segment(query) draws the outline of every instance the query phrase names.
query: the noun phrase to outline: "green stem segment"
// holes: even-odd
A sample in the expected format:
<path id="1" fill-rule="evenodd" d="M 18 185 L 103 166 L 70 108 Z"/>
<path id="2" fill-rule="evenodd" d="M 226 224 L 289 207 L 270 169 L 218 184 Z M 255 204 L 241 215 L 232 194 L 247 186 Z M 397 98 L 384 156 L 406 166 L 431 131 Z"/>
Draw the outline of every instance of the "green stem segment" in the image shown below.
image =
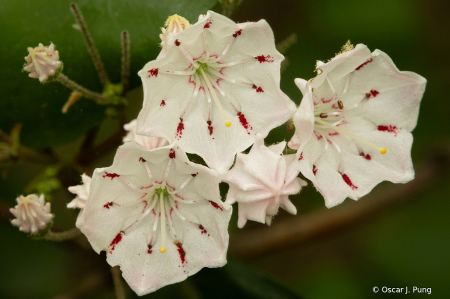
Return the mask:
<path id="1" fill-rule="evenodd" d="M 94 100 L 95 101 L 99 104 L 106 104 L 107 100 L 108 99 L 101 94 L 96 92 L 94 92 L 85 88 L 73 81 L 68 78 L 68 77 L 61 73 L 56 79 L 56 80 L 64 85 L 69 88 L 82 94 L 85 98 Z"/>
<path id="2" fill-rule="evenodd" d="M 42 238 L 45 240 L 51 241 L 60 242 L 72 239 L 78 237 L 81 233 L 81 232 L 78 228 L 74 228 L 72 229 L 67 231 L 61 232 L 54 232 L 50 231 Z"/>
<path id="3" fill-rule="evenodd" d="M 122 62 L 121 82 L 123 90 L 122 91 L 122 96 L 125 96 L 128 90 L 129 85 L 130 69 L 130 42 L 129 35 L 128 31 L 124 30 L 121 35 L 122 39 L 121 38 L 122 44 L 122 55 L 121 64 Z"/>
<path id="4" fill-rule="evenodd" d="M 86 23 L 82 14 L 79 8 L 76 3 L 71 3 L 70 6 L 71 11 L 77 23 L 80 27 L 80 30 L 84 38 L 88 51 L 91 56 L 94 65 L 96 69 L 103 87 L 106 87 L 109 82 L 108 76 L 105 69 L 97 49 L 91 36 L 88 30 Z"/>

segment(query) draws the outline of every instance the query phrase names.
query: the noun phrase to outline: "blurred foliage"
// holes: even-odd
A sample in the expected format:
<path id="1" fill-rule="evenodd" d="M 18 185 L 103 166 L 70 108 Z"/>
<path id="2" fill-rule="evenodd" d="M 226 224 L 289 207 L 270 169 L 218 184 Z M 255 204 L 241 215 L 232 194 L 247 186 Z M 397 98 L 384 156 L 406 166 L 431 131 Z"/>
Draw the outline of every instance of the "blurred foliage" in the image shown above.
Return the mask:
<path id="1" fill-rule="evenodd" d="M 372 287 L 431 287 L 434 297 L 445 298 L 450 290 L 447 277 L 450 261 L 448 257 L 450 220 L 448 216 L 450 187 L 447 176 L 400 208 L 391 209 L 369 223 L 295 247 L 240 264 L 232 261 L 222 269 L 204 269 L 183 283 L 168 286 L 145 298 L 297 298 L 297 292 L 305 298 L 376 298 L 384 295 L 372 293 Z M 440 148 L 450 145 L 449 107 L 446 92 L 450 45 L 448 36 L 450 3 L 446 1 L 390 0 L 309 1 L 301 0 L 246 0 L 230 15 L 233 20 L 241 22 L 266 19 L 273 29 L 277 44 L 296 33 L 296 42 L 283 54 L 290 60 L 282 74 L 281 89 L 298 104 L 302 95 L 293 82 L 294 78 L 313 78 L 316 60 L 327 60 L 335 55 L 346 41 L 366 44 L 371 50 L 380 49 L 391 57 L 399 69 L 416 72 L 428 79 L 427 89 L 423 98 L 412 154 L 415 165 L 426 160 L 432 147 Z M 68 161 L 81 146 L 83 134 L 96 125 L 101 126 L 97 139 L 102 140 L 116 131 L 119 125 L 109 118 L 105 120 L 105 108 L 82 98 L 63 116 L 61 109 L 70 94 L 70 90 L 55 83 L 43 85 L 20 72 L 28 46 L 54 43 L 65 65 L 64 71 L 70 78 L 92 90 L 100 92 L 101 86 L 80 32 L 71 27 L 75 22 L 69 10 L 69 0 L 38 2 L 0 0 L 1 56 L 0 85 L 3 95 L 0 101 L 0 128 L 7 133 L 17 123 L 22 123 L 21 141 L 24 145 L 40 148 L 52 146 L 54 152 Z M 1 222 L 0 233 L 8 242 L 2 242 L 0 265 L 0 298 L 90 298 L 113 298 L 112 283 L 105 257 L 96 255 L 84 239 L 78 245 L 70 243 L 59 244 L 32 240 L 6 222 Z M 131 87 L 126 114 L 129 120 L 134 119 L 142 104 L 142 92 L 137 72 L 159 52 L 159 29 L 169 15 L 178 13 L 194 23 L 198 15 L 217 4 L 212 0 L 142 1 L 83 0 L 78 2 L 113 84 L 120 81 L 120 31 L 126 28 L 131 34 Z M 43 166 L 20 162 L 11 167 L 7 177 L 0 181 L 0 197 L 13 207 L 14 200 L 29 184 L 55 179 Z M 78 211 L 68 210 L 65 205 L 74 197 L 62 188 L 53 193 L 52 212 L 56 214 L 55 227 L 60 230 L 73 227 Z M 322 198 L 311 185 L 291 199 L 299 211 L 299 217 L 315 209 L 325 209 Z M 288 133 L 285 124 L 272 131 L 266 139 L 266 144 L 288 140 L 293 132 Z M 89 166 L 104 167 L 111 163 L 114 152 L 109 152 Z M 248 264 L 260 270 L 269 272 L 291 287 L 293 292 L 269 276 L 248 268 Z M 237 233 L 237 205 L 229 226 L 230 234 Z M 282 211 L 273 221 L 277 222 L 292 216 Z M 251 229 L 261 224 L 248 223 L 244 229 Z M 411 298 L 422 297 L 426 294 L 409 294 Z M 227 185 L 221 187 L 222 197 L 226 193 Z M 347 200 L 344 205 L 359 204 Z M 377 189 L 391 183 L 382 183 Z"/>

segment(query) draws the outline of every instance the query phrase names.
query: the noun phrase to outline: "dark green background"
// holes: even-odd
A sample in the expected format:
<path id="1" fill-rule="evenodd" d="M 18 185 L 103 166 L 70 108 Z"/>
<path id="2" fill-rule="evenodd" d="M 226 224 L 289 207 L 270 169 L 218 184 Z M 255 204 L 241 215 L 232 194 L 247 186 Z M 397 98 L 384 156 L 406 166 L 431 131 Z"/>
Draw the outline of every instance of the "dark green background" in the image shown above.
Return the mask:
<path id="1" fill-rule="evenodd" d="M 237 298 L 295 298 L 294 292 L 304 298 L 376 298 L 384 295 L 372 293 L 372 286 L 405 287 L 414 286 L 432 288 L 432 297 L 447 298 L 450 291 L 448 281 L 450 264 L 449 251 L 449 230 L 450 188 L 448 175 L 440 176 L 425 191 L 409 198 L 401 205 L 393 207 L 345 230 L 323 236 L 300 246 L 281 249 L 276 253 L 250 260 L 240 260 L 243 264 L 267 273 L 290 287 L 287 291 L 281 285 L 234 262 L 220 270 L 204 270 L 183 283 L 163 288 L 147 298 Z M 448 152 L 450 142 L 449 65 L 450 56 L 449 21 L 450 1 L 411 0 L 347 1 L 244 0 L 240 8 L 232 15 L 232 19 L 240 22 L 266 19 L 273 28 L 277 43 L 295 31 L 298 42 L 286 52 L 290 64 L 282 75 L 281 89 L 298 104 L 302 96 L 293 81 L 296 77 L 312 78 L 316 60 L 327 60 L 335 55 L 346 41 L 366 44 L 371 50 L 380 49 L 391 57 L 399 69 L 416 72 L 428 80 L 419 116 L 418 127 L 414 130 L 413 160 L 416 166 L 427 162 L 437 148 Z M 96 124 L 101 124 L 100 141 L 119 127 L 116 120 L 103 120 L 105 109 L 88 100 L 80 100 L 65 116 L 59 112 L 71 91 L 55 83 L 42 85 L 21 72 L 27 47 L 54 42 L 65 65 L 64 73 L 90 89 L 100 91 L 100 84 L 79 32 L 70 27 L 74 22 L 67 1 L 0 1 L 0 91 L 0 128 L 8 133 L 15 123 L 23 123 L 22 141 L 25 145 L 38 148 L 53 146 L 58 154 L 69 159 L 79 145 L 84 132 Z M 0 225 L 2 240 L 0 247 L 0 298 L 53 298 L 62 294 L 74 294 L 91 283 L 98 283 L 93 292 L 67 298 L 113 298 L 112 283 L 106 273 L 108 268 L 103 256 L 99 258 L 91 249 L 31 240 L 4 220 Z M 120 80 L 120 31 L 128 28 L 131 38 L 132 67 L 131 88 L 138 88 L 141 82 L 136 73 L 147 62 L 155 58 L 158 52 L 158 33 L 167 16 L 177 13 L 195 22 L 199 14 L 216 5 L 214 0 L 141 1 L 137 0 L 118 1 L 78 1 L 112 82 Z M 0 180 L 0 195 L 10 208 L 33 177 L 44 170 L 43 166 L 21 162 L 9 170 L 8 177 Z M 294 216 L 281 212 L 274 222 L 325 209 L 322 197 L 309 185 L 301 194 L 292 198 L 300 213 Z M 55 225 L 59 228 L 72 228 L 78 212 L 64 208 L 72 196 L 61 189 L 53 195 L 52 210 L 56 215 Z M 129 120 L 135 117 L 142 102 L 142 93 L 137 89 L 130 93 Z M 289 139 L 284 126 L 270 133 L 266 141 L 273 142 Z M 112 162 L 113 151 L 90 167 L 107 166 Z M 382 194 L 393 184 L 383 183 L 374 189 Z M 230 228 L 231 234 L 238 234 L 234 216 Z M 408 298 L 423 298 L 428 294 L 410 294 Z M 243 230 L 250 230 L 261 225 L 250 223 Z M 362 203 L 346 200 L 343 207 Z M 261 292 L 261 286 L 269 289 Z"/>

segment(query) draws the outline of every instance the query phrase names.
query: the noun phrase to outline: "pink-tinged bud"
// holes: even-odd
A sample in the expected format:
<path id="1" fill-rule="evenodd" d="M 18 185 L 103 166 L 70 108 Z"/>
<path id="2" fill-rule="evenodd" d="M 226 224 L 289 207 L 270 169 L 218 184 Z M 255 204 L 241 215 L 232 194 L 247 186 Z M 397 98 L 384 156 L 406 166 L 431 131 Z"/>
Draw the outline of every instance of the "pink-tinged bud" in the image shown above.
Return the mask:
<path id="1" fill-rule="evenodd" d="M 62 64 L 59 60 L 59 52 L 54 50 L 55 46 L 52 42 L 49 47 L 45 47 L 41 42 L 36 48 L 28 47 L 29 56 L 24 57 L 27 63 L 22 70 L 30 72 L 29 77 L 32 78 L 39 78 L 40 82 L 45 82 L 48 78 L 53 76 L 62 69 Z"/>
<path id="2" fill-rule="evenodd" d="M 190 24 L 188 20 L 176 14 L 172 16 L 171 16 L 166 20 L 165 24 L 165 28 L 161 28 L 162 32 L 162 34 L 160 34 L 161 41 L 161 46 L 163 46 L 166 38 L 169 34 L 182 32 L 184 30 L 190 27 Z"/>
<path id="3" fill-rule="evenodd" d="M 13 208 L 10 209 L 10 211 L 16 218 L 11 221 L 12 225 L 19 227 L 19 230 L 25 232 L 35 234 L 46 227 L 46 225 L 52 221 L 54 215 L 50 213 L 50 203 L 45 203 L 44 196 L 43 194 L 38 197 L 35 193 L 30 195 L 26 196 L 21 195 L 16 199 L 18 204 Z"/>

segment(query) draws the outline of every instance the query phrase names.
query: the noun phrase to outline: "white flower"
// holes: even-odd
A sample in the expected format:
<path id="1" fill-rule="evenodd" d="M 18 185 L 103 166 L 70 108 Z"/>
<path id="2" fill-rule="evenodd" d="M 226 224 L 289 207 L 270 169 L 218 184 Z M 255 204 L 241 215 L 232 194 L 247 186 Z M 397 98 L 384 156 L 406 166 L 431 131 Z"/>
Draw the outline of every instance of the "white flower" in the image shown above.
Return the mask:
<path id="1" fill-rule="evenodd" d="M 23 70 L 30 72 L 29 77 L 32 78 L 39 78 L 40 82 L 46 81 L 49 77 L 54 76 L 56 72 L 62 65 L 61 61 L 59 61 L 59 52 L 54 50 L 55 46 L 52 42 L 49 47 L 45 47 L 42 43 L 39 43 L 38 47 L 33 48 L 28 46 L 29 55 L 24 58 L 28 64 L 24 66 Z"/>
<path id="2" fill-rule="evenodd" d="M 203 166 L 191 163 L 176 141 L 172 145 L 149 150 L 133 142 L 127 142 L 118 149 L 113 166 L 95 170 L 92 180 L 89 199 L 83 212 L 84 222 L 81 227 L 77 225 L 87 237 L 96 252 L 107 251 L 107 262 L 112 266 L 120 265 L 125 279 L 133 290 L 139 295 L 147 294 L 169 284 L 179 282 L 194 274 L 204 267 L 220 267 L 226 263 L 226 254 L 229 238 L 227 228 L 232 209 L 220 201 L 219 180 L 214 171 Z"/>
<path id="3" fill-rule="evenodd" d="M 83 184 L 82 185 L 72 186 L 67 189 L 72 193 L 77 195 L 68 205 L 67 203 L 67 208 L 72 208 L 72 209 L 76 208 L 83 209 L 85 206 L 89 196 L 89 191 L 91 180 L 91 178 L 85 174 L 81 176 Z"/>
<path id="4" fill-rule="evenodd" d="M 161 39 L 161 46 L 163 46 L 166 38 L 169 34 L 176 33 L 178 33 L 190 27 L 190 22 L 183 17 L 176 15 L 171 16 L 166 20 L 164 28 L 161 28 L 162 34 L 159 35 Z"/>
<path id="5" fill-rule="evenodd" d="M 137 120 L 135 119 L 129 123 L 124 125 L 124 129 L 129 132 L 123 139 L 123 142 L 133 141 L 143 146 L 148 149 L 152 149 L 168 145 L 168 143 L 166 139 L 162 137 L 150 137 L 136 134 L 136 132 Z"/>
<path id="6" fill-rule="evenodd" d="M 306 186 L 306 182 L 297 177 L 299 172 L 295 160 L 295 155 L 285 155 L 284 157 L 282 153 L 285 148 L 287 142 L 282 142 L 278 144 L 267 147 L 264 144 L 264 139 L 261 134 L 257 134 L 255 143 L 248 155 L 242 154 L 237 155 L 235 166 L 224 176 L 223 180 L 228 183 L 230 187 L 227 196 L 226 203 L 231 204 L 238 201 L 239 209 L 239 214 L 238 225 L 241 229 L 245 224 L 247 219 L 271 225 L 272 217 L 276 215 L 280 206 L 290 213 L 295 215 L 297 212 L 295 207 L 290 201 L 288 196 L 299 192 L 302 186 Z"/>
<path id="7" fill-rule="evenodd" d="M 36 194 L 32 194 L 24 197 L 23 195 L 19 196 L 16 200 L 18 204 L 15 208 L 11 208 L 10 211 L 16 218 L 11 221 L 12 225 L 19 227 L 20 231 L 36 234 L 41 230 L 45 228 L 47 224 L 51 222 L 54 216 L 54 215 L 50 213 L 51 204 L 49 202 L 45 203 L 44 195 L 40 195 L 39 198 Z"/>
<path id="8" fill-rule="evenodd" d="M 255 140 L 256 132 L 266 136 L 271 129 L 286 122 L 295 112 L 295 104 L 279 89 L 280 71 L 280 63 L 284 57 L 276 50 L 272 30 L 265 20 L 254 23 L 237 24 L 223 16 L 209 11 L 206 16 L 182 32 L 168 36 L 158 59 L 150 62 L 139 72 L 144 85 L 144 105 L 138 117 L 137 133 L 150 136 L 163 136 L 170 142 L 178 140 L 185 151 L 201 156 L 209 166 L 224 174 L 232 164 L 235 154 L 249 147 Z"/>
<path id="9" fill-rule="evenodd" d="M 359 44 L 352 50 L 339 55 L 327 63 L 318 62 L 318 76 L 309 82 L 301 79 L 295 80 L 304 97 L 294 117 L 296 131 L 288 146 L 298 149 L 297 158 L 301 172 L 307 178 L 311 180 L 324 197 L 327 207 L 332 207 L 343 202 L 347 196 L 355 200 L 368 193 L 380 182 L 386 180 L 396 183 L 404 183 L 414 179 L 414 172 L 410 154 L 413 139 L 411 133 L 417 122 L 419 105 L 427 82 L 424 78 L 412 72 L 402 72 L 397 69 L 391 59 L 384 53 L 378 50 L 371 53 L 365 45 Z"/>

